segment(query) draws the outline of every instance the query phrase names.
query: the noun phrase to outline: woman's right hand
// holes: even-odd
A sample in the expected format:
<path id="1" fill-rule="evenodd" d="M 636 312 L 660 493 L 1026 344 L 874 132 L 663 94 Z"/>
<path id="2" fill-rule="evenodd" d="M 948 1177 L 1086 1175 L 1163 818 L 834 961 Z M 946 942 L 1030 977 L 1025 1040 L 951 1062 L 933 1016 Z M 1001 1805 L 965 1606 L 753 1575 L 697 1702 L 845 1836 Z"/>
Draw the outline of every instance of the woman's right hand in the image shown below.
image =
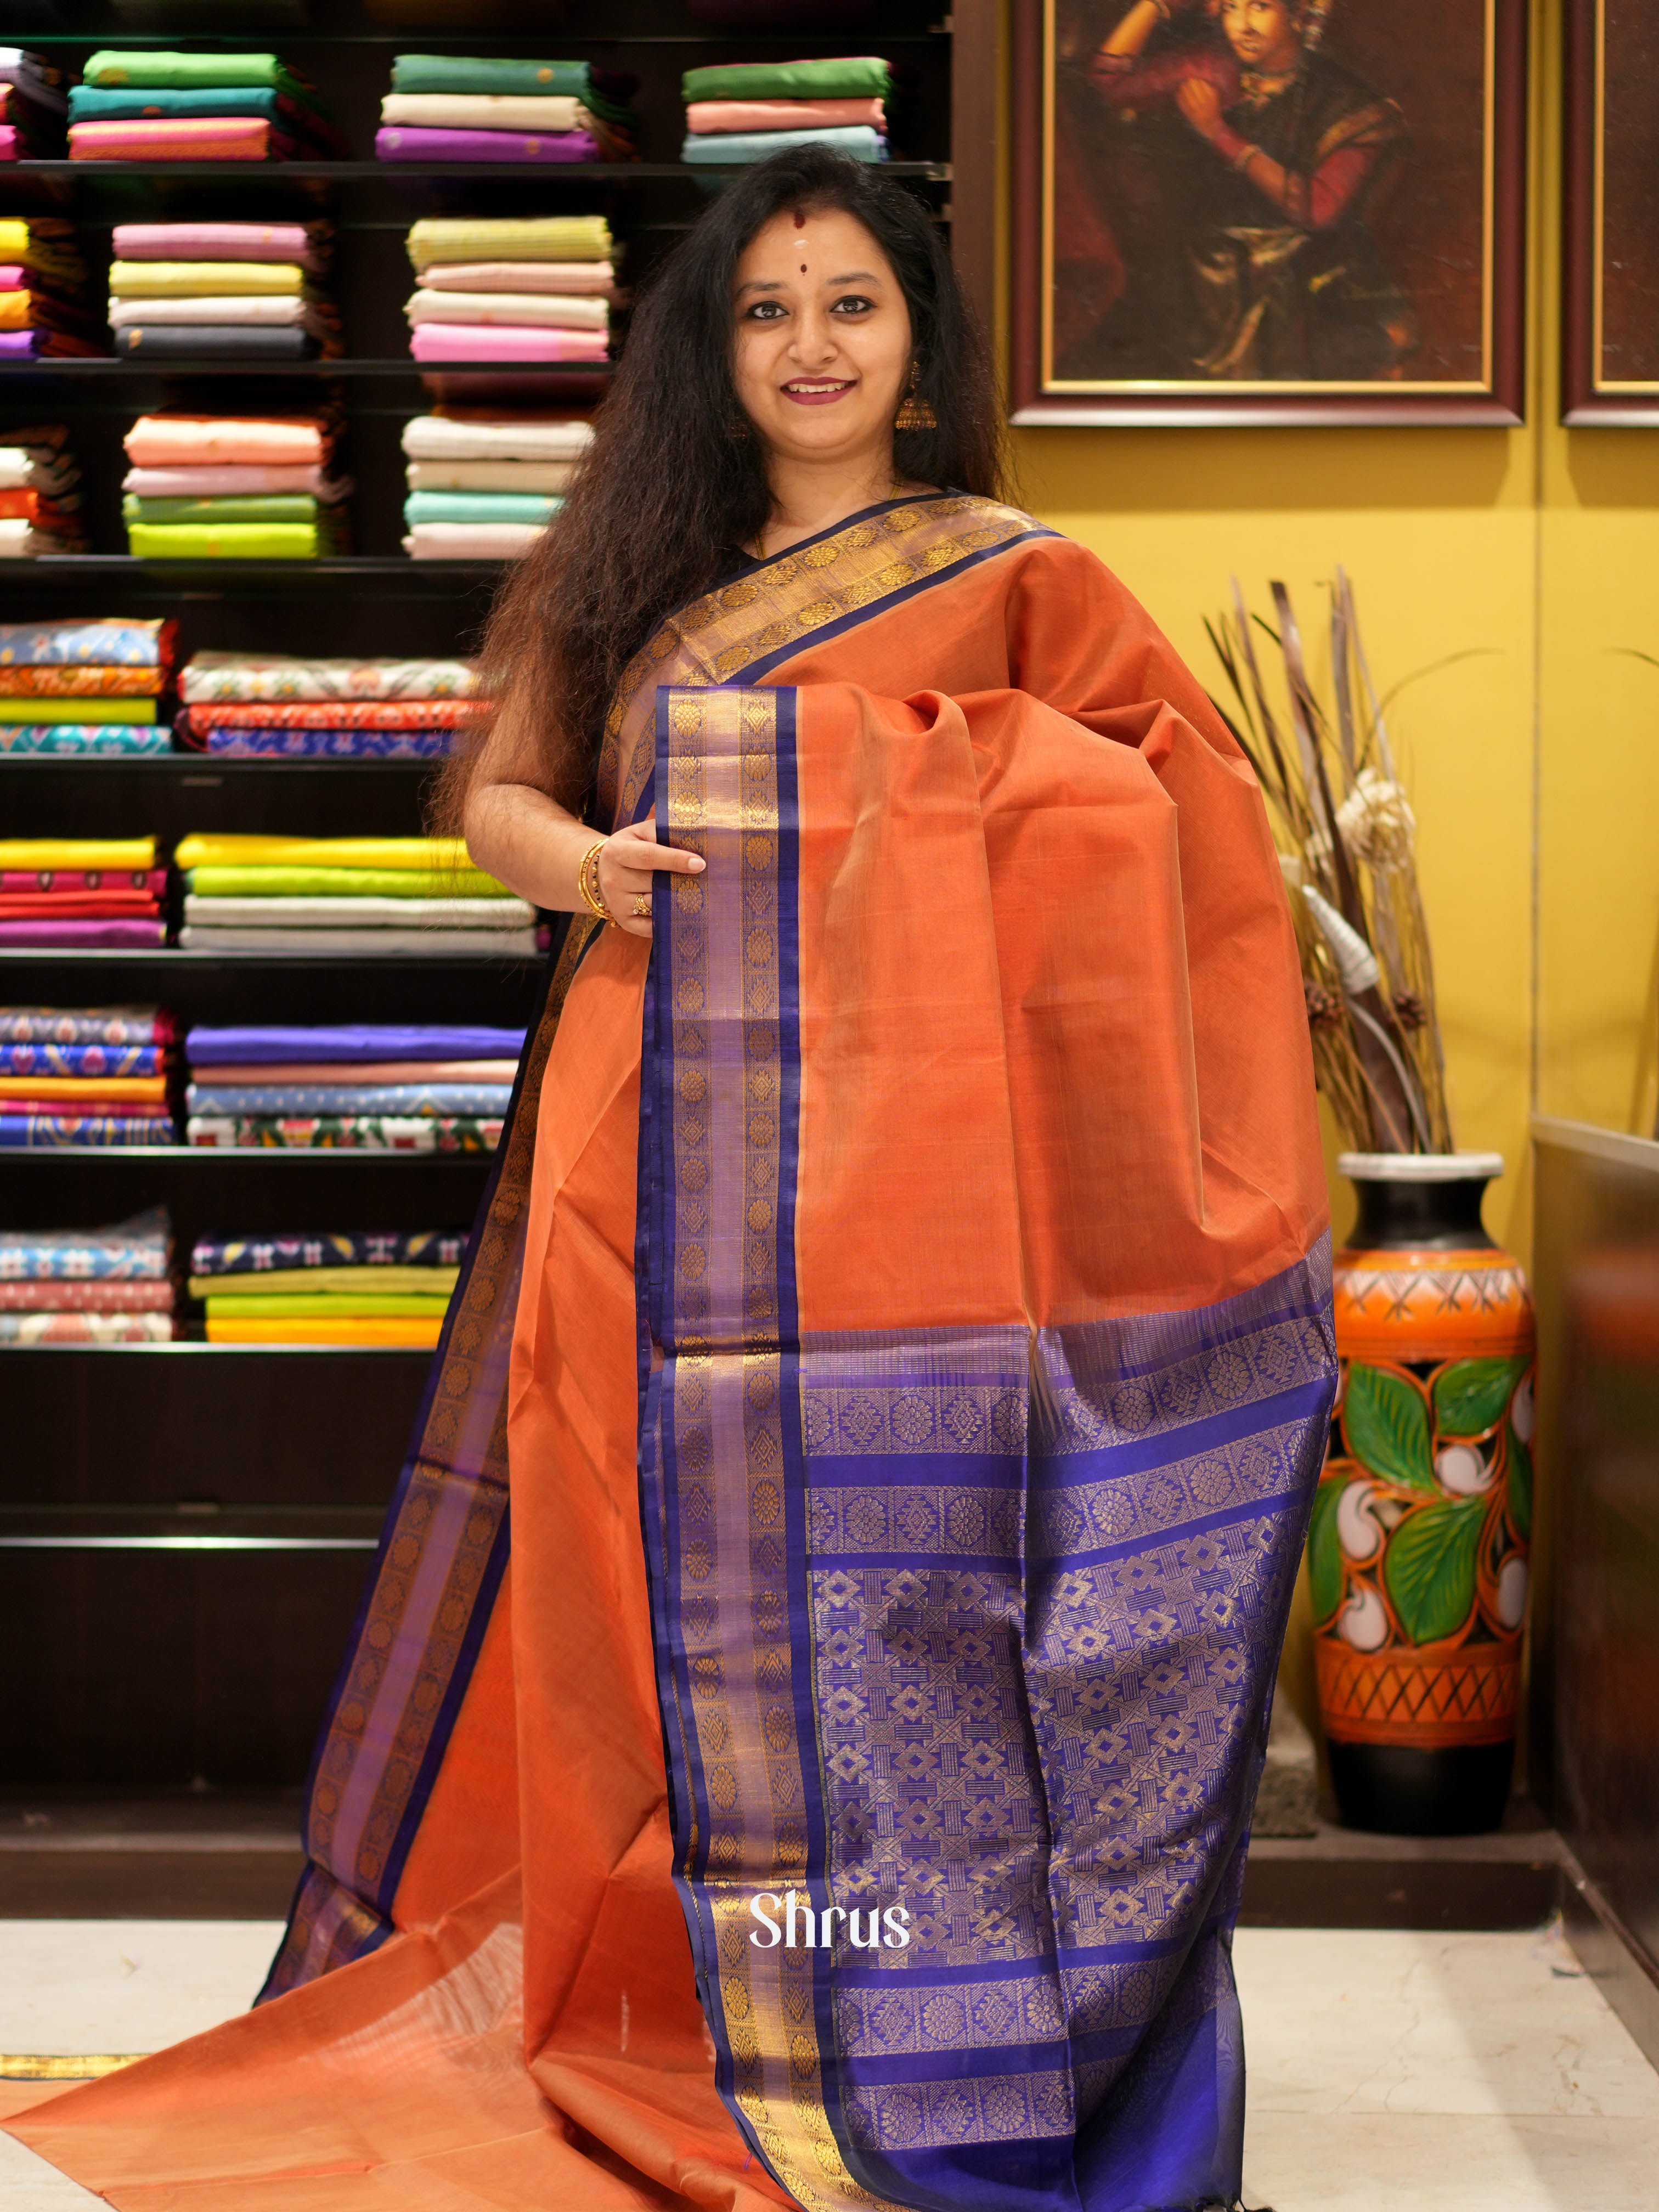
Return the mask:
<path id="1" fill-rule="evenodd" d="M 626 933 L 649 939 L 653 933 L 650 913 L 650 896 L 656 872 L 696 874 L 703 872 L 707 862 L 695 853 L 658 843 L 654 819 L 628 825 L 605 840 L 597 865 L 599 891 L 617 927 Z M 636 902 L 642 902 L 643 911 L 636 911 Z"/>

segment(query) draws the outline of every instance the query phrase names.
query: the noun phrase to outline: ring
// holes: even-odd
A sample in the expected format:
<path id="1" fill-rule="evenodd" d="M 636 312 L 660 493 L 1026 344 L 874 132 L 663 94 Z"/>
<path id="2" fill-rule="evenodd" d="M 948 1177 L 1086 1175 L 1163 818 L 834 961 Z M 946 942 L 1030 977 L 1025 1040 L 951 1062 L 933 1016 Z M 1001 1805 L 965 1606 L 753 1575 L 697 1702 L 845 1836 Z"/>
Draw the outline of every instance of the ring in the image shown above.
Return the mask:
<path id="1" fill-rule="evenodd" d="M 650 919 L 653 912 L 653 902 L 650 893 L 635 894 L 632 902 L 632 913 L 635 918 Z"/>

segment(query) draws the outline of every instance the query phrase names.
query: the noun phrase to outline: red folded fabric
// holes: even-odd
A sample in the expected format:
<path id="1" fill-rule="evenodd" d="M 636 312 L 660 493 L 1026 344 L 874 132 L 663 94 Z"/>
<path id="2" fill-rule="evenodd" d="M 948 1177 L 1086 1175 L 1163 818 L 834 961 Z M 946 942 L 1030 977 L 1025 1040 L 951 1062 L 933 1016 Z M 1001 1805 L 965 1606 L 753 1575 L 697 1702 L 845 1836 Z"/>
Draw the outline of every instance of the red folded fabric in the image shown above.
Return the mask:
<path id="1" fill-rule="evenodd" d="M 210 728 L 235 726 L 304 728 L 451 729 L 465 726 L 477 710 L 474 701 L 438 700 L 234 702 L 217 702 L 182 708 L 173 725 L 181 734 L 204 734 Z"/>
<path id="2" fill-rule="evenodd" d="M 0 892 L 0 918 L 48 917 L 57 919 L 88 919 L 132 916 L 154 918 L 159 910 L 155 897 L 147 893 L 101 891 L 82 893 L 52 891 L 42 892 Z"/>

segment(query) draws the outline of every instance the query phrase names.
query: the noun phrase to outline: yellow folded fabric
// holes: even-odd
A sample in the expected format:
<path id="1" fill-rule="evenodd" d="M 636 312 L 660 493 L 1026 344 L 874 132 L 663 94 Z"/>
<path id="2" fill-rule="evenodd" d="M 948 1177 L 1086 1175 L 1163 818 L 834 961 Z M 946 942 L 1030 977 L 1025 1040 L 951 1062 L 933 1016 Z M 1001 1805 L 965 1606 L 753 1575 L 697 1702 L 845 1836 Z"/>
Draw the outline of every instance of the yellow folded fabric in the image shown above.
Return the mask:
<path id="1" fill-rule="evenodd" d="M 606 260 L 611 257 L 611 236 L 604 216 L 570 216 L 422 218 L 410 228 L 406 247 L 417 272 L 434 264 L 496 259 L 525 261 Z"/>
<path id="2" fill-rule="evenodd" d="M 109 293 L 113 298 L 225 297 L 237 295 L 291 296 L 300 295 L 306 284 L 305 271 L 296 264 L 242 262 L 128 262 L 117 260 L 110 264 Z"/>
<path id="3" fill-rule="evenodd" d="M 24 289 L 0 294 L 0 331 L 15 331 L 30 328 L 32 305 L 29 293 Z"/>
<path id="4" fill-rule="evenodd" d="M 21 218 L 0 218 L 0 263 L 20 263 L 30 249 L 32 241 L 28 222 Z"/>
<path id="5" fill-rule="evenodd" d="M 290 1320 L 442 1319 L 448 1299 L 393 1293 L 380 1296 L 359 1292 L 316 1296 L 267 1294 L 230 1300 L 210 1297 L 206 1300 L 208 1319 L 264 1319 L 282 1322 Z"/>
<path id="6" fill-rule="evenodd" d="M 203 866 L 267 865 L 357 867 L 431 871 L 471 867 L 470 860 L 461 839 L 347 837 L 320 839 L 236 833 L 209 833 L 187 836 L 176 848 L 173 860 L 182 870 Z"/>
<path id="7" fill-rule="evenodd" d="M 442 1326 L 441 1320 L 301 1320 L 285 1321 L 209 1319 L 205 1328 L 208 1343 L 223 1344 L 397 1347 L 428 1351 L 436 1349 Z"/>
<path id="8" fill-rule="evenodd" d="M 447 1298 L 459 1278 L 459 1268 L 406 1265 L 361 1265 L 334 1267 L 259 1270 L 239 1275 L 190 1278 L 190 1296 L 214 1303 L 246 1296 L 258 1296 L 374 1292 L 427 1294 Z"/>
<path id="9" fill-rule="evenodd" d="M 38 1077 L 9 1073 L 0 1075 L 0 1101 L 9 1097 L 74 1099 L 109 1098 L 114 1100 L 164 1102 L 167 1090 L 166 1077 Z"/>
<path id="10" fill-rule="evenodd" d="M 155 864 L 155 840 L 153 836 L 120 840 L 72 839 L 0 839 L 0 871 L 93 870 L 134 872 L 153 868 Z"/>

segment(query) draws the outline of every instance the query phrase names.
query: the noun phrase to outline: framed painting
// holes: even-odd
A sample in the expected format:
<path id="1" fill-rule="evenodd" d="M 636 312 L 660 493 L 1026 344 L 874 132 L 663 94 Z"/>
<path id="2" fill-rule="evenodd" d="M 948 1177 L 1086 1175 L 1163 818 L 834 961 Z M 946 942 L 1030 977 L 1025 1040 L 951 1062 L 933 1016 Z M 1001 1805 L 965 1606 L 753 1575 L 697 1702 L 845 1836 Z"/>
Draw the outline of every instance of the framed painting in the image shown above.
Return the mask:
<path id="1" fill-rule="evenodd" d="M 1516 424 L 1523 414 L 1526 0 L 1014 0 L 1012 388 L 1016 423 L 1191 426 Z"/>
<path id="2" fill-rule="evenodd" d="M 1659 0 L 1569 0 L 1565 198 L 1563 419 L 1570 425 L 1659 427 L 1659 111 L 1652 96 L 1659 63 Z"/>

